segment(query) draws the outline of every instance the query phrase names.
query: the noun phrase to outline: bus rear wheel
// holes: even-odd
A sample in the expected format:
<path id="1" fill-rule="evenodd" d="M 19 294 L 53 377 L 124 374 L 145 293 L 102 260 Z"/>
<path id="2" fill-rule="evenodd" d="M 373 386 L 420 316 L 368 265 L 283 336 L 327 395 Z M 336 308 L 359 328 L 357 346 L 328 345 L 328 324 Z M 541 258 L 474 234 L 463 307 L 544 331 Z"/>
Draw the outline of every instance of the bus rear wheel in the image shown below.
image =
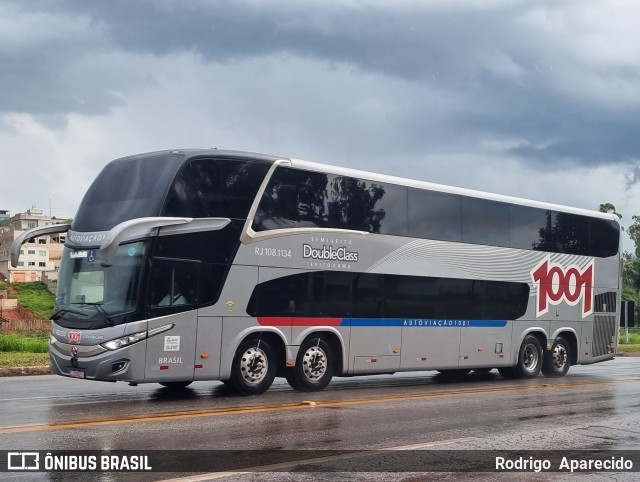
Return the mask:
<path id="1" fill-rule="evenodd" d="M 257 338 L 249 338 L 241 343 L 236 352 L 232 366 L 230 382 L 234 389 L 239 393 L 243 395 L 256 395 L 261 394 L 268 390 L 274 380 L 276 372 L 276 367 L 274 351 L 266 340 Z"/>
<path id="2" fill-rule="evenodd" d="M 331 380 L 333 375 L 333 367 L 332 352 L 328 343 L 319 337 L 313 337 L 305 340 L 300 347 L 297 357 L 295 366 L 286 370 L 286 378 L 291 387 L 299 391 L 319 391 L 325 388 Z"/>
<path id="3" fill-rule="evenodd" d="M 536 378 L 541 371 L 543 359 L 543 352 L 541 344 L 535 336 L 529 335 L 525 337 L 519 351 L 518 361 L 514 369 L 515 375 L 519 378 Z"/>
<path id="4" fill-rule="evenodd" d="M 542 370 L 543 374 L 547 377 L 561 377 L 567 374 L 570 367 L 570 347 L 567 341 L 562 337 L 560 336 L 556 338 L 551 351 L 545 354 Z"/>

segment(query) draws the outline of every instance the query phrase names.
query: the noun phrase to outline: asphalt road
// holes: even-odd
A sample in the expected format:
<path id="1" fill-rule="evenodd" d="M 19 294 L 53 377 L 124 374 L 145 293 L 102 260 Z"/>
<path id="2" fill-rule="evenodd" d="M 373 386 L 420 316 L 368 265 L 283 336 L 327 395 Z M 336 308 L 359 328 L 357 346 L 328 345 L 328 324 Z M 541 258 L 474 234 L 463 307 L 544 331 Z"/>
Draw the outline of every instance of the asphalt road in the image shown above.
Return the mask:
<path id="1" fill-rule="evenodd" d="M 183 392 L 173 392 L 155 385 L 133 387 L 48 376 L 0 378 L 0 451 L 112 451 L 125 450 L 136 454 L 151 450 L 154 465 L 175 467 L 177 473 L 157 472 L 133 474 L 56 472 L 52 473 L 0 474 L 0 480 L 157 480 L 177 478 L 185 482 L 199 480 L 405 480 L 513 480 L 514 473 L 473 473 L 459 472 L 487 466 L 485 458 L 493 465 L 496 455 L 525 451 L 536 460 L 565 454 L 574 459 L 588 459 L 591 450 L 638 450 L 636 468 L 640 471 L 640 358 L 621 358 L 596 365 L 572 367 L 568 376 L 559 379 L 505 380 L 495 371 L 485 375 L 473 373 L 460 380 L 447 380 L 432 372 L 335 379 L 325 391 L 317 393 L 297 393 L 280 380 L 265 394 L 257 397 L 238 397 L 218 382 L 196 382 Z M 640 474 L 621 470 L 574 473 L 525 470 L 515 475 L 522 480 L 636 480 Z M 194 466 L 207 457 L 229 461 Z M 205 475 L 185 471 L 200 468 Z M 253 471 L 256 465 L 272 472 Z M 240 469 L 240 473 L 228 474 L 230 468 Z M 305 459 L 303 463 L 290 461 L 294 458 Z M 425 474 L 427 468 L 439 471 Z"/>

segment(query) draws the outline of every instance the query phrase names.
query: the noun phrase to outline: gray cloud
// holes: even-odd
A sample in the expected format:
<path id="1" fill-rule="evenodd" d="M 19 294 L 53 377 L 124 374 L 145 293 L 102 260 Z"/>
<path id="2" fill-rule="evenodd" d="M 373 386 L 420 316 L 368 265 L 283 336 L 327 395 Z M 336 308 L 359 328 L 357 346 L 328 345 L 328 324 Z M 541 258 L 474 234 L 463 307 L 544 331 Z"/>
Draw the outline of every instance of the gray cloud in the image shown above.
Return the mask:
<path id="1" fill-rule="evenodd" d="M 0 50 L 0 89 L 13 95 L 0 97 L 0 112 L 29 112 L 54 124 L 69 113 L 103 115 L 159 79 L 141 58 L 172 59 L 176 54 L 191 53 L 204 63 L 218 65 L 222 74 L 211 86 L 220 89 L 241 70 L 240 63 L 272 57 L 271 68 L 283 69 L 282 76 L 259 75 L 247 81 L 247 89 L 280 95 L 283 105 L 310 101 L 304 95 L 322 88 L 317 79 L 296 71 L 297 92 L 276 84 L 261 84 L 288 75 L 287 58 L 316 63 L 342 80 L 345 70 L 352 69 L 361 89 L 353 82 L 334 98 L 319 96 L 327 105 L 309 104 L 307 111 L 318 111 L 302 120 L 298 109 L 282 109 L 277 113 L 282 123 L 297 126 L 308 121 L 309 137 L 318 125 L 334 123 L 328 130 L 339 137 L 349 130 L 357 141 L 382 145 L 385 134 L 406 152 L 473 150 L 487 140 L 504 142 L 502 154 L 554 168 L 567 164 L 592 165 L 640 160 L 639 104 L 633 100 L 640 89 L 640 64 L 630 64 L 625 60 L 604 60 L 580 45 L 599 33 L 606 19 L 581 21 L 582 1 L 555 2 L 545 1 L 398 3 L 215 1 L 54 1 L 24 2 L 5 2 L 3 15 L 16 26 L 10 48 Z M 377 100 L 392 106 L 382 119 L 367 119 L 367 109 L 357 107 Z M 394 89 L 391 93 L 381 90 L 392 82 Z M 618 108 L 628 97 L 629 103 L 622 111 Z M 380 113 L 373 108 L 370 117 Z"/>

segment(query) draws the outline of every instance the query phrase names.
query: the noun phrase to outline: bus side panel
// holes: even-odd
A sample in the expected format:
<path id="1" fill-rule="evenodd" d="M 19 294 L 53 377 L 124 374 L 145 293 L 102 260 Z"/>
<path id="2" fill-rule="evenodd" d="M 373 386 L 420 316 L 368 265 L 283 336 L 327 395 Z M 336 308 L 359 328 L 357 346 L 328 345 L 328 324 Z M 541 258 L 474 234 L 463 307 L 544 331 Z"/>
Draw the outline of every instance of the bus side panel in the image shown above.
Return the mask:
<path id="1" fill-rule="evenodd" d="M 511 363 L 510 356 L 512 349 L 512 340 L 513 322 L 509 321 L 506 327 L 501 328 L 477 327 L 466 327 L 462 329 L 460 348 L 460 367 L 477 368 L 494 368 L 502 366 L 506 366 Z"/>
<path id="2" fill-rule="evenodd" d="M 394 372 L 400 369 L 401 337 L 402 328 L 395 326 L 386 326 L 381 322 L 377 325 L 373 319 L 368 322 L 363 319 L 351 319 L 350 360 L 349 374 L 368 373 L 383 373 Z"/>
<path id="3" fill-rule="evenodd" d="M 171 324 L 175 325 L 169 330 L 151 337 L 147 341 L 145 376 L 145 382 L 164 382 L 193 380 L 194 374 L 194 357 L 196 342 L 197 318 L 197 311 L 193 310 L 152 319 L 148 321 L 148 330 Z"/>
<path id="4" fill-rule="evenodd" d="M 595 314 L 593 322 L 585 323 L 582 329 L 582 345 L 579 349 L 578 356 L 578 364 L 589 363 L 614 357 L 617 344 L 618 328 L 619 322 L 616 315 L 612 314 Z"/>
<path id="5" fill-rule="evenodd" d="M 254 266 L 250 266 L 232 265 L 217 302 L 218 303 L 200 308 L 198 312 L 198 316 L 216 316 L 220 317 L 235 316 L 248 316 L 246 309 L 249 300 L 253 290 L 258 282 L 258 268 Z M 200 292 L 205 291 L 208 286 L 200 286 Z"/>
<path id="6" fill-rule="evenodd" d="M 413 326 L 403 326 L 402 331 L 402 342 L 401 369 L 406 370 L 412 370 L 453 369 L 458 368 L 459 363 L 461 327 Z"/>
<path id="7" fill-rule="evenodd" d="M 216 317 L 200 316 L 198 319 L 198 328 L 196 344 L 194 380 L 211 380 L 218 379 L 220 372 L 220 363 L 221 353 L 220 342 L 222 335 L 222 317 Z"/>

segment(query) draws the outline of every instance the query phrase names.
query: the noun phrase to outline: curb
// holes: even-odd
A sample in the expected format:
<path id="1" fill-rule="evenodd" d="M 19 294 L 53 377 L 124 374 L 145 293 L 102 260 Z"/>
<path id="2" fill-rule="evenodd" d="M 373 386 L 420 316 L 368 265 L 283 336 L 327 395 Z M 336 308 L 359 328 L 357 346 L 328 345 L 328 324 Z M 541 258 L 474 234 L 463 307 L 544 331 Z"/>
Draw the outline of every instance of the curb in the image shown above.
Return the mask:
<path id="1" fill-rule="evenodd" d="M 49 366 L 37 366 L 35 367 L 20 367 L 0 368 L 0 377 L 20 376 L 39 375 L 47 375 L 52 373 Z"/>

